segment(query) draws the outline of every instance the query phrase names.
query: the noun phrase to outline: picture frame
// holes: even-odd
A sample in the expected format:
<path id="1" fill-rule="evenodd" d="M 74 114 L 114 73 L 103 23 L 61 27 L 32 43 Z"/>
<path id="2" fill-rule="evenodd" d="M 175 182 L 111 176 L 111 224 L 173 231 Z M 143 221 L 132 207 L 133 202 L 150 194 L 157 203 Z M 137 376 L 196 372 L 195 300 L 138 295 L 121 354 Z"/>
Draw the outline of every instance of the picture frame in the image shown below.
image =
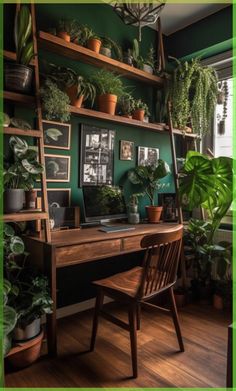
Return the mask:
<path id="1" fill-rule="evenodd" d="M 176 194 L 174 193 L 162 193 L 164 194 L 159 194 L 161 199 L 161 203 L 163 207 L 163 211 L 162 216 L 164 222 L 176 222 L 178 219 L 177 207 L 176 202 Z"/>
<path id="2" fill-rule="evenodd" d="M 115 132 L 116 131 L 89 125 L 81 124 L 80 129 L 81 134 L 80 141 L 80 171 L 79 186 L 113 185 L 114 177 L 114 154 Z"/>
<path id="3" fill-rule="evenodd" d="M 42 120 L 43 131 L 44 137 L 44 147 L 49 148 L 57 149 L 70 150 L 71 144 L 71 124 L 56 122 L 54 121 Z"/>
<path id="4" fill-rule="evenodd" d="M 137 159 L 137 163 L 138 165 L 147 166 L 153 165 L 156 166 L 159 158 L 159 149 L 157 148 L 149 147 L 145 147 L 139 146 L 138 149 Z"/>
<path id="5" fill-rule="evenodd" d="M 129 161 L 135 160 L 134 159 L 134 142 L 130 141 L 122 140 L 120 140 L 120 160 Z"/>
<path id="6" fill-rule="evenodd" d="M 71 205 L 71 188 L 49 188 L 51 189 L 47 189 L 48 205 L 50 207 L 56 206 L 57 207 L 70 207 Z M 42 194 L 40 189 L 36 188 L 38 189 L 34 189 L 37 191 L 37 197 L 41 197 Z"/>
<path id="7" fill-rule="evenodd" d="M 69 182 L 70 180 L 70 166 L 71 158 L 70 156 L 62 155 L 49 154 L 45 154 L 45 159 L 46 181 L 49 182 Z"/>

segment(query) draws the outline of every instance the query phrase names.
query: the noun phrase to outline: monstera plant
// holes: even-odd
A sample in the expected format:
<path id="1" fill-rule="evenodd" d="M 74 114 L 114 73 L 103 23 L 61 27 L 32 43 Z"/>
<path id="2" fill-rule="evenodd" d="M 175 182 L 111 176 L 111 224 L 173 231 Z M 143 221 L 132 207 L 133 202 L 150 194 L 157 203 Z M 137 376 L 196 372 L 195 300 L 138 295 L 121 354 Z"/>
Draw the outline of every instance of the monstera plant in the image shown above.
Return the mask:
<path id="1" fill-rule="evenodd" d="M 194 266 L 196 273 L 196 279 L 201 281 L 205 285 L 210 281 L 211 277 L 212 264 L 219 260 L 228 263 L 230 262 L 228 250 L 223 246 L 215 243 L 215 234 L 221 222 L 231 205 L 233 198 L 233 189 L 232 185 L 233 177 L 233 163 L 231 158 L 225 157 L 211 158 L 198 152 L 193 151 L 189 151 L 186 158 L 185 164 L 181 170 L 180 187 L 180 194 L 182 203 L 186 209 L 192 210 L 199 207 L 203 208 L 206 213 L 206 221 L 194 219 L 190 220 L 186 234 L 186 242 L 188 246 L 191 246 L 194 254 Z"/>

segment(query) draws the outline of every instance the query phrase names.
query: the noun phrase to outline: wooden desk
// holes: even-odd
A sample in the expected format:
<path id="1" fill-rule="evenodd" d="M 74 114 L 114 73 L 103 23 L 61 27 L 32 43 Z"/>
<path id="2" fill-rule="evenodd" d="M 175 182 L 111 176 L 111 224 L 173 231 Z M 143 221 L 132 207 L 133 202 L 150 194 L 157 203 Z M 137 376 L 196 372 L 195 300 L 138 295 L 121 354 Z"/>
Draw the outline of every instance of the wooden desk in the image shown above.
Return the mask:
<path id="1" fill-rule="evenodd" d="M 56 355 L 57 351 L 56 314 L 57 302 L 56 291 L 57 293 L 56 274 L 57 268 L 65 267 L 69 266 L 133 252 L 141 251 L 140 242 L 144 235 L 161 232 L 170 232 L 179 224 L 173 223 L 162 223 L 158 224 L 142 224 L 135 226 L 135 230 L 111 233 L 100 232 L 98 228 L 86 228 L 79 230 L 72 230 L 52 232 L 52 239 L 51 243 L 47 243 L 42 239 L 31 237 L 26 237 L 26 243 L 27 249 L 30 253 L 30 257 L 35 264 L 42 268 L 47 275 L 49 279 L 51 294 L 53 301 L 53 313 L 47 316 L 47 331 L 48 349 L 50 355 Z"/>

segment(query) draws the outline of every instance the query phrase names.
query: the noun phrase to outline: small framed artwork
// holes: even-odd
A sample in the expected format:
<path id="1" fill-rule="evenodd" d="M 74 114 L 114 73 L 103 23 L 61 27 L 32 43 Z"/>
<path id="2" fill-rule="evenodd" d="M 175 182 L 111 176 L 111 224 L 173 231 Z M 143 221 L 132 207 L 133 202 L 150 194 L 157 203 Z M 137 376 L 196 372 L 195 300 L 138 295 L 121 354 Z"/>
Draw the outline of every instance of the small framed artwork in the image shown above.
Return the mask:
<path id="1" fill-rule="evenodd" d="M 70 149 L 71 137 L 71 124 L 65 124 L 58 122 L 43 120 L 42 123 L 43 127 L 44 141 L 44 146 L 48 148 L 61 149 L 69 150 Z"/>
<path id="2" fill-rule="evenodd" d="M 70 163 L 71 157 L 62 155 L 45 154 L 46 181 L 49 182 L 69 182 L 70 180 Z"/>
<path id="3" fill-rule="evenodd" d="M 47 191 L 48 203 L 49 207 L 70 207 L 71 205 L 71 189 L 69 188 L 49 188 L 51 189 L 47 189 Z M 37 197 L 41 197 L 41 189 L 36 189 L 37 191 Z"/>
<path id="4" fill-rule="evenodd" d="M 138 165 L 147 166 L 156 166 L 159 158 L 159 150 L 158 148 L 144 147 L 139 146 L 138 149 Z"/>
<path id="5" fill-rule="evenodd" d="M 120 160 L 128 160 L 130 161 L 134 159 L 134 142 L 122 140 L 120 140 Z"/>
<path id="6" fill-rule="evenodd" d="M 163 193 L 165 194 L 160 194 L 162 200 L 163 212 L 163 221 L 168 222 L 173 222 L 177 221 L 178 216 L 177 212 L 176 199 L 176 194 L 174 193 Z"/>

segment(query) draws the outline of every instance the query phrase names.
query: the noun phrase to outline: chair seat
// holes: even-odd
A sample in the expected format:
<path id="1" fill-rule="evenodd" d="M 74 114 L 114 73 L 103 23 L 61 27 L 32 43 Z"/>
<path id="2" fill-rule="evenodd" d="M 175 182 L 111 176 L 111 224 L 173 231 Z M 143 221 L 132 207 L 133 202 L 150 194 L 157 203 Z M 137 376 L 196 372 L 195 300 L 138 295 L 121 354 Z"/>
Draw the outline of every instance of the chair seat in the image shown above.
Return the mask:
<path id="1" fill-rule="evenodd" d="M 92 282 L 96 285 L 100 286 L 106 289 L 106 288 L 110 290 L 117 291 L 127 295 L 127 296 L 134 297 L 136 296 L 138 288 L 139 288 L 142 275 L 143 271 L 142 267 L 137 266 L 137 267 L 127 271 L 119 273 L 116 274 L 107 278 Z"/>

